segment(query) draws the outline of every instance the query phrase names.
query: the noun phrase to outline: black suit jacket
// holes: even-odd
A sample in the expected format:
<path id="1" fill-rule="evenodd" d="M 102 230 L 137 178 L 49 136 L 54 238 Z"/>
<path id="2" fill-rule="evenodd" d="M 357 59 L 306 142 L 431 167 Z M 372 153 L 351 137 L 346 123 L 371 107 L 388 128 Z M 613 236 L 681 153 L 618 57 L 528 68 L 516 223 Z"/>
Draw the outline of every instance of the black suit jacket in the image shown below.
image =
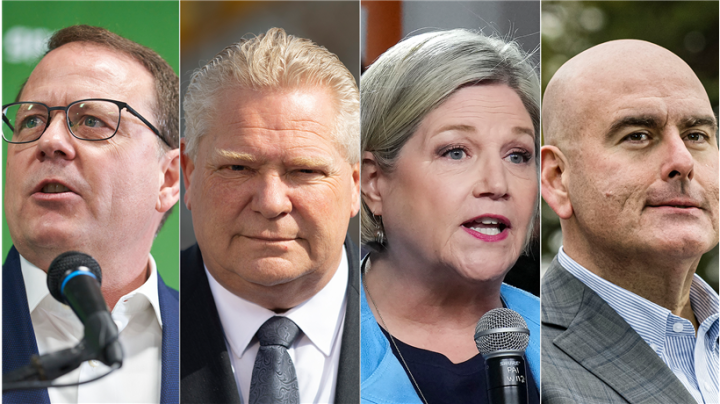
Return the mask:
<path id="1" fill-rule="evenodd" d="M 230 354 L 227 349 L 224 339 L 224 333 L 204 268 L 201 252 L 197 244 L 181 252 L 181 259 L 181 343 L 181 403 L 240 403 L 240 397 L 231 366 Z M 359 261 L 356 248 L 350 239 L 346 237 L 345 244 L 349 269 L 349 277 L 347 291 L 347 300 L 335 397 L 335 403 L 358 403 L 360 398 L 359 382 L 360 378 L 359 313 Z"/>

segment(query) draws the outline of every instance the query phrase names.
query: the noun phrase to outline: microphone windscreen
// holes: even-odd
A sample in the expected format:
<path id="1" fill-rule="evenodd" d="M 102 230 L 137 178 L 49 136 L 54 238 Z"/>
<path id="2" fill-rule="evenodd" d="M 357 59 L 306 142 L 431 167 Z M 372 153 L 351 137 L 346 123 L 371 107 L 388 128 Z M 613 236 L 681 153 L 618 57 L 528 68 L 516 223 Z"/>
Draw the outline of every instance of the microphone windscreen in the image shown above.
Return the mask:
<path id="1" fill-rule="evenodd" d="M 498 308 L 489 311 L 478 321 L 475 334 L 475 340 L 478 350 L 484 357 L 490 354 L 509 351 L 516 352 L 524 352 L 528 345 L 529 341 L 529 331 L 526 323 L 520 314 L 510 309 L 504 308 Z"/>
<path id="2" fill-rule="evenodd" d="M 97 279 L 99 284 L 101 284 L 102 276 L 100 267 L 96 260 L 89 255 L 80 252 L 70 251 L 61 254 L 53 260 L 49 267 L 47 275 L 47 286 L 52 296 L 61 303 L 65 303 L 62 293 L 62 284 L 66 276 L 81 267 L 87 268 Z"/>

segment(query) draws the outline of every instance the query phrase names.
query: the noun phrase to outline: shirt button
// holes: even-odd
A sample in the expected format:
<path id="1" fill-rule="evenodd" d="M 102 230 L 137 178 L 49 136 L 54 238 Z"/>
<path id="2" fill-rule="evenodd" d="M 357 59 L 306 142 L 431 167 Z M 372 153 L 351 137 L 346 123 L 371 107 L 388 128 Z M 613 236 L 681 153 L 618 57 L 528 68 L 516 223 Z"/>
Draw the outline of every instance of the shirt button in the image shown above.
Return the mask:
<path id="1" fill-rule="evenodd" d="M 681 332 L 682 331 L 684 327 L 683 327 L 682 323 L 678 322 L 673 325 L 673 331 L 677 332 Z"/>
<path id="2" fill-rule="evenodd" d="M 98 366 L 98 362 L 95 360 L 90 360 L 89 363 L 91 367 L 96 367 Z"/>
<path id="3" fill-rule="evenodd" d="M 114 320 L 114 322 L 116 325 L 118 329 L 119 331 L 122 325 L 122 322 L 118 320 Z"/>
<path id="4" fill-rule="evenodd" d="M 704 389 L 708 392 L 710 392 L 711 391 L 710 386 L 708 382 L 704 382 L 703 387 L 704 385 Z"/>

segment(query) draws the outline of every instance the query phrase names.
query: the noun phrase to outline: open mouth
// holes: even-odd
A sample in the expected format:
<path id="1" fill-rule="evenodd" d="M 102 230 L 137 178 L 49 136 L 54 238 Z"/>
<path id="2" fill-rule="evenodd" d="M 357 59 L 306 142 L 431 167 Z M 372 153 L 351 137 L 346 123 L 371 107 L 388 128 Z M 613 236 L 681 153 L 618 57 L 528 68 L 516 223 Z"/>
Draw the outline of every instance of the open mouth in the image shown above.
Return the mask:
<path id="1" fill-rule="evenodd" d="M 510 225 L 507 219 L 494 217 L 480 217 L 468 222 L 463 223 L 463 226 L 484 235 L 493 236 L 501 234 L 504 230 L 510 227 Z"/>
<path id="2" fill-rule="evenodd" d="M 31 190 L 31 194 L 34 194 L 41 198 L 45 196 L 51 199 L 48 200 L 54 200 L 50 195 L 57 194 L 77 194 L 77 191 L 70 187 L 73 185 L 68 185 L 63 179 L 49 178 L 44 180 L 39 183 Z"/>
<path id="3" fill-rule="evenodd" d="M 50 183 L 43 186 L 41 192 L 51 194 L 56 193 L 69 192 L 70 190 L 69 188 L 61 184 L 55 183 Z"/>

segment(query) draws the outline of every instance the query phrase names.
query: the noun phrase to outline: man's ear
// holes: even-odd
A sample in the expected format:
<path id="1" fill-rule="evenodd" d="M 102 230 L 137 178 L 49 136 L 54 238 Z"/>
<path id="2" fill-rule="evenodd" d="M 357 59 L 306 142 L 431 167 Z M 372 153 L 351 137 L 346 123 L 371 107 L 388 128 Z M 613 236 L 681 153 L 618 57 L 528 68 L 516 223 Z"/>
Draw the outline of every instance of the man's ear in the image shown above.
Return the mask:
<path id="1" fill-rule="evenodd" d="M 352 167 L 352 196 L 351 217 L 354 217 L 359 212 L 360 208 L 360 163 L 355 163 Z"/>
<path id="2" fill-rule="evenodd" d="M 382 175 L 380 168 L 374 156 L 371 152 L 364 152 L 362 157 L 361 178 L 362 187 L 361 190 L 363 199 L 370 210 L 375 215 L 382 216 L 382 196 L 379 190 L 379 182 Z"/>
<path id="3" fill-rule="evenodd" d="M 568 166 L 566 158 L 560 149 L 555 146 L 543 146 L 541 149 L 541 189 L 542 195 L 547 203 L 561 219 L 569 219 L 573 214 L 573 210 L 569 196 L 567 187 L 568 179 Z"/>
<path id="4" fill-rule="evenodd" d="M 192 174 L 194 170 L 194 163 L 187 153 L 187 148 L 185 139 L 183 138 L 180 143 L 181 159 L 180 157 L 181 166 L 182 164 L 183 181 L 185 188 L 184 201 L 187 208 L 191 211 L 191 199 L 190 195 L 191 181 Z"/>
<path id="5" fill-rule="evenodd" d="M 161 182 L 158 199 L 156 206 L 156 211 L 163 213 L 172 208 L 179 199 L 180 186 L 179 183 L 180 174 L 179 159 L 179 149 L 173 149 L 166 152 L 161 163 Z"/>

